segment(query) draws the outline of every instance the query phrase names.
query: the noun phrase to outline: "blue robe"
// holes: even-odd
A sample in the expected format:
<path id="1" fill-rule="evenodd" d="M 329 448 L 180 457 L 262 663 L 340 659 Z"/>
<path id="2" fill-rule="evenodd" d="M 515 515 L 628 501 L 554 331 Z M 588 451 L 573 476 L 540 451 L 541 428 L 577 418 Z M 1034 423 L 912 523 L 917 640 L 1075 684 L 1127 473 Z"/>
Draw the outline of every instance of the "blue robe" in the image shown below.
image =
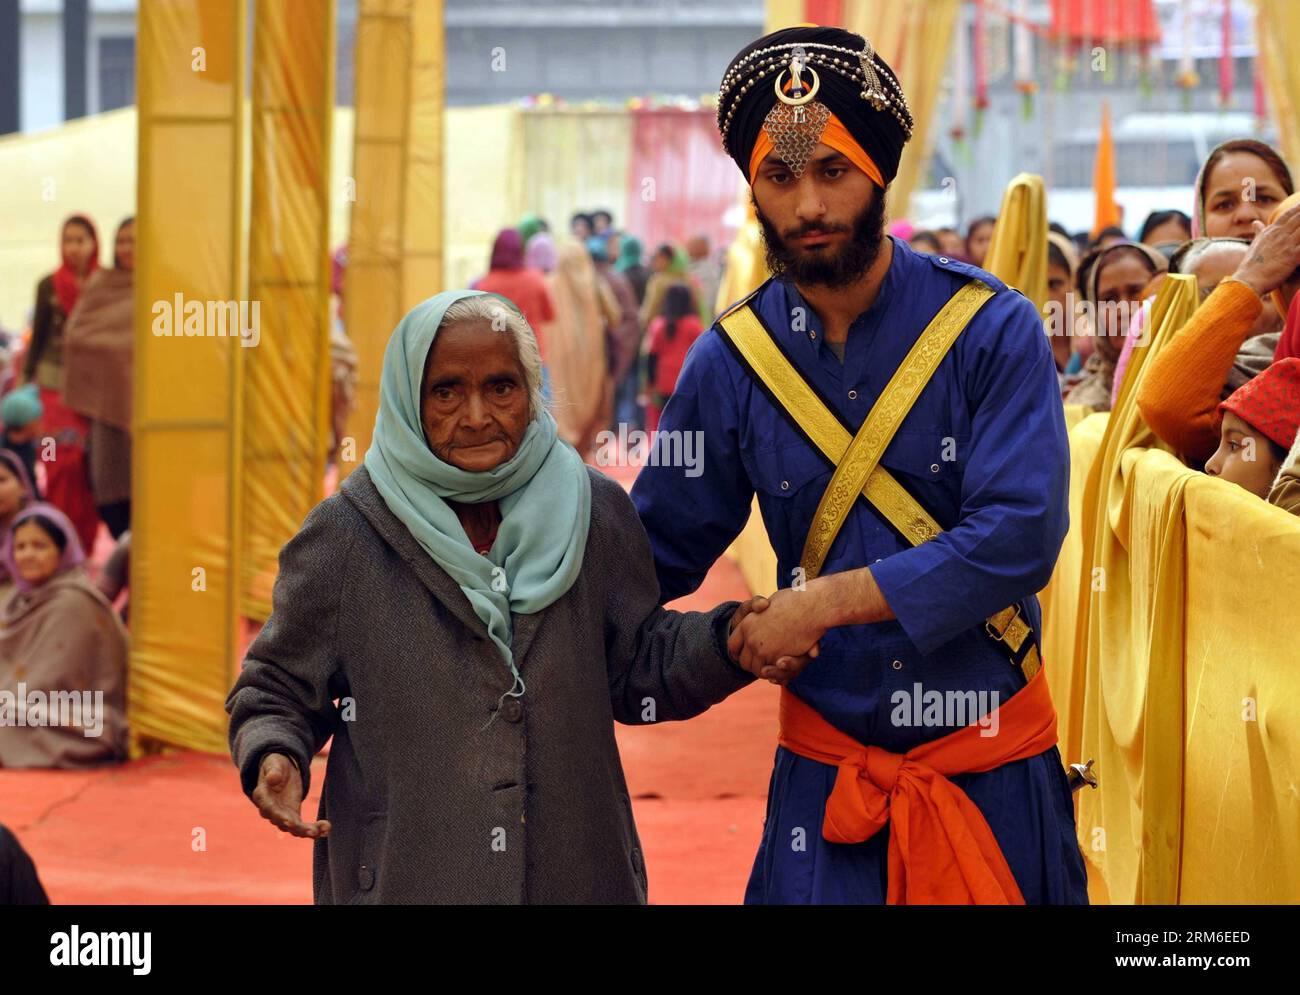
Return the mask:
<path id="1" fill-rule="evenodd" d="M 843 365 L 825 343 L 821 322 L 791 283 L 769 280 L 750 301 L 804 377 L 848 425 L 858 426 L 928 322 L 961 286 L 977 275 L 997 291 L 963 332 L 923 391 L 880 461 L 931 513 L 946 532 L 914 549 L 860 498 L 825 559 L 824 574 L 868 566 L 898 620 L 832 629 L 822 639 L 820 652 L 790 687 L 832 724 L 862 743 L 900 753 L 969 723 L 909 724 L 894 693 L 986 691 L 985 702 L 1004 701 L 1026 684 L 1021 673 L 983 631 L 984 618 L 1018 601 L 1037 638 L 1042 623 L 1036 593 L 1047 583 L 1067 529 L 1068 443 L 1054 360 L 1040 318 L 1028 299 L 974 266 L 916 252 L 893 238 L 893 257 L 877 299 L 850 327 Z M 697 432 L 703 460 L 684 467 L 646 465 L 635 483 L 632 497 L 651 540 L 664 601 L 690 593 L 744 526 L 755 494 L 778 561 L 778 587 L 791 586 L 810 524 L 832 471 L 743 368 L 714 326 L 694 344 L 659 426 L 661 433 Z M 820 832 L 836 769 L 776 747 L 765 829 L 746 894 L 746 903 L 882 903 L 886 893 L 887 828 L 861 844 L 829 844 Z M 1085 869 L 1076 839 L 1072 800 L 1057 747 L 984 773 L 952 776 L 987 818 L 1027 903 L 1086 903 Z"/>

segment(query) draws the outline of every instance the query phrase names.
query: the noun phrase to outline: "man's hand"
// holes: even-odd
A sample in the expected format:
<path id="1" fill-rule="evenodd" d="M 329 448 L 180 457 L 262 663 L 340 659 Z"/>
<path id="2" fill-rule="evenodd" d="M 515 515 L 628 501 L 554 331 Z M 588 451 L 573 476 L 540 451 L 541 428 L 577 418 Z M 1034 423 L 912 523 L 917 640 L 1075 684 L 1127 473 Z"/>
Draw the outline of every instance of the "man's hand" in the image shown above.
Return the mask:
<path id="1" fill-rule="evenodd" d="M 794 679 L 809 661 L 819 654 L 819 641 L 827 629 L 815 619 L 805 592 L 781 590 L 769 598 L 755 598 L 737 610 L 728 642 L 728 649 L 733 659 L 746 670 L 771 682 L 783 685 Z"/>
<path id="2" fill-rule="evenodd" d="M 1255 221 L 1256 236 L 1247 254 L 1234 275 L 1237 279 L 1251 287 L 1261 298 L 1281 286 L 1300 266 L 1300 204 L 1285 211 L 1274 223 L 1266 227 L 1261 222 Z"/>
<path id="3" fill-rule="evenodd" d="M 303 790 L 301 775 L 293 762 L 282 753 L 266 753 L 261 762 L 258 783 L 252 794 L 252 799 L 261 815 L 282 831 L 304 838 L 328 837 L 331 823 L 324 821 L 304 822 L 301 817 Z"/>

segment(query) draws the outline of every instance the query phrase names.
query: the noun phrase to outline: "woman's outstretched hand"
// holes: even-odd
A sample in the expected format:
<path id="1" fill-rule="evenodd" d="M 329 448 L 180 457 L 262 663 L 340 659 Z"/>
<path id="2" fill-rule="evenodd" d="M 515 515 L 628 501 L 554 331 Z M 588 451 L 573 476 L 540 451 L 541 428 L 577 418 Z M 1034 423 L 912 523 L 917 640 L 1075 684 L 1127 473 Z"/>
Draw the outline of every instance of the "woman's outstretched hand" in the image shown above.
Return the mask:
<path id="1" fill-rule="evenodd" d="M 774 655 L 761 655 L 746 643 L 755 633 L 753 626 L 759 621 L 753 618 L 749 628 L 742 628 L 742 622 L 749 616 L 765 612 L 775 600 L 780 599 L 788 592 L 778 592 L 772 599 L 756 596 L 741 604 L 732 616 L 729 633 L 728 650 L 734 662 L 756 676 L 782 686 L 792 681 L 819 652 L 819 644 L 815 641 L 802 653 L 782 652 Z"/>
<path id="2" fill-rule="evenodd" d="M 283 753 L 267 753 L 261 760 L 258 783 L 251 796 L 261 816 L 285 832 L 304 838 L 322 838 L 329 836 L 330 822 L 323 821 L 304 822 L 301 816 L 303 789 L 301 776 L 295 764 Z"/>

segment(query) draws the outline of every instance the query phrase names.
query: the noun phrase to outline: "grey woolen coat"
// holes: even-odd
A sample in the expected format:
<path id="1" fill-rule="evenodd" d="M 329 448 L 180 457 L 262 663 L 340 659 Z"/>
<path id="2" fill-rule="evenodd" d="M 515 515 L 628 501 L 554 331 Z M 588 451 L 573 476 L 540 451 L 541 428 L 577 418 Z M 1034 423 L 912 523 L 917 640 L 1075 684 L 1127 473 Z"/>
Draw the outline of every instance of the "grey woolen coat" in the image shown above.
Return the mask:
<path id="1" fill-rule="evenodd" d="M 567 594 L 538 614 L 514 617 L 513 655 L 528 689 L 521 699 L 498 701 L 513 683 L 508 669 L 466 597 L 388 508 L 363 467 L 313 511 L 281 553 L 271 617 L 251 647 L 228 703 L 231 751 L 247 795 L 256 787 L 262 755 L 273 750 L 295 758 L 308 782 L 311 757 L 333 736 L 318 817 L 332 822 L 330 836 L 314 841 L 314 893 L 317 903 L 637 903 L 647 901 L 645 866 L 614 734 L 614 720 L 633 724 L 693 717 L 753 680 L 726 658 L 722 641 L 734 601 L 706 613 L 676 613 L 661 608 L 649 541 L 622 487 L 592 469 L 590 529 L 580 576 Z"/>

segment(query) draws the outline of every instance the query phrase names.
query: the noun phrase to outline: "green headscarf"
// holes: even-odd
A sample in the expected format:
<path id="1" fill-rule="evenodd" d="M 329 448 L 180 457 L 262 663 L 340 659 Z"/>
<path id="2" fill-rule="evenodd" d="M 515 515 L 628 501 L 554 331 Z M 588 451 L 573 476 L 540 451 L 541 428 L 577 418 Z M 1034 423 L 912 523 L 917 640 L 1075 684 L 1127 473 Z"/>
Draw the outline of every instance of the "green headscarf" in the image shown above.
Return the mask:
<path id="1" fill-rule="evenodd" d="M 641 264 L 642 254 L 642 245 L 639 239 L 629 235 L 623 235 L 620 244 L 620 256 L 613 266 L 617 271 L 623 272 L 630 268 Z"/>
<path id="2" fill-rule="evenodd" d="M 527 213 L 520 221 L 516 227 L 520 235 L 525 246 L 530 238 L 537 233 L 545 229 L 546 225 L 545 221 L 538 215 L 534 213 Z"/>
<path id="3" fill-rule="evenodd" d="M 505 298 L 468 289 L 442 292 L 414 307 L 397 326 L 386 345 L 373 441 L 365 457 L 366 469 L 387 506 L 442 569 L 455 580 L 486 627 L 515 680 L 508 695 L 521 696 L 525 688 L 512 654 L 512 614 L 536 614 L 560 598 L 574 583 L 581 567 L 590 521 L 590 481 L 584 464 L 576 451 L 558 439 L 556 421 L 547 409 L 536 410 L 515 456 L 490 471 L 464 471 L 439 459 L 429 448 L 422 428 L 420 397 L 426 359 L 448 307 L 470 296 L 491 296 L 514 308 Z M 499 500 L 502 519 L 495 542 L 487 556 L 477 553 L 447 500 L 470 504 Z"/>

